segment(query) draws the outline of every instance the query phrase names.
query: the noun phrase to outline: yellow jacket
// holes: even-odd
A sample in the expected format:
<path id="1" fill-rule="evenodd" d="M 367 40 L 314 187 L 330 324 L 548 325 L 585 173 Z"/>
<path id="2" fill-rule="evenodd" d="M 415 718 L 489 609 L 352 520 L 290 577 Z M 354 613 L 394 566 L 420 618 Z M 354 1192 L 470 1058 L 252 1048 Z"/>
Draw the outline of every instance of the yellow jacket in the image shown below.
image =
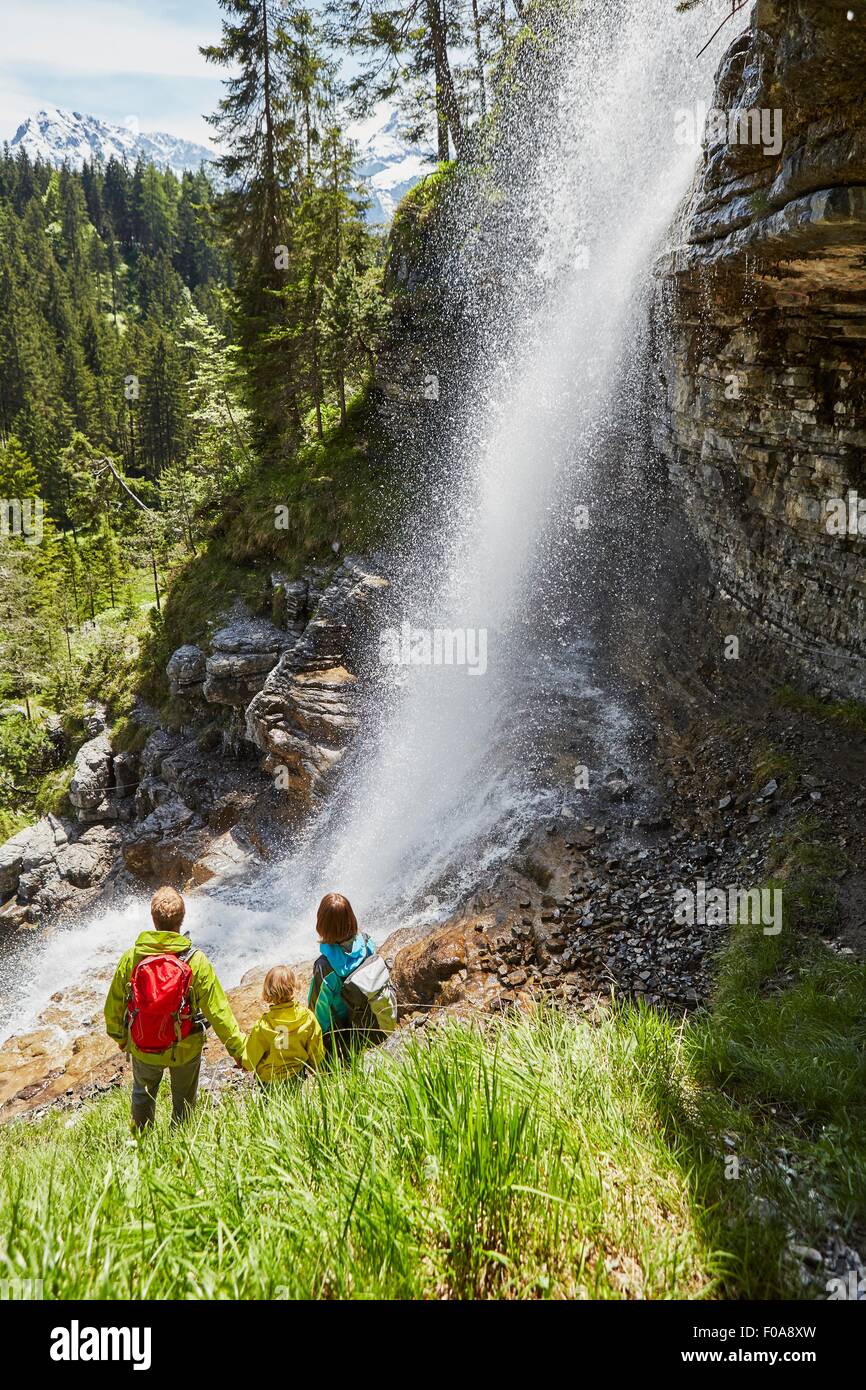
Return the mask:
<path id="1" fill-rule="evenodd" d="M 274 1004 L 253 1027 L 246 1040 L 242 1063 L 245 1070 L 254 1071 L 260 1080 L 267 1082 L 297 1075 L 309 1068 L 315 1068 L 325 1056 L 322 1031 L 314 1013 L 304 1006 L 296 1003 Z"/>

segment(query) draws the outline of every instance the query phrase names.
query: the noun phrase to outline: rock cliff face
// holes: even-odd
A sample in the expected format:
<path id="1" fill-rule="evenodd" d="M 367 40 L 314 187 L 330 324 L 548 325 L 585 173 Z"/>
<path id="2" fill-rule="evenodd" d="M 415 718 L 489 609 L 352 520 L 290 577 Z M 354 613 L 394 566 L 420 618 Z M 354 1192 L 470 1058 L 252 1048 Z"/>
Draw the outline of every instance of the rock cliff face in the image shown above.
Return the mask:
<path id="1" fill-rule="evenodd" d="M 114 750 L 101 712 L 94 712 L 87 727 L 88 738 L 76 755 L 69 795 L 70 817 L 47 816 L 0 847 L 0 927 L 36 926 L 61 910 L 67 916 L 93 908 L 98 897 L 161 881 L 189 887 L 250 870 L 327 789 L 328 779 L 358 727 L 365 652 L 378 601 L 389 586 L 379 566 L 348 556 L 331 571 L 317 569 L 294 581 L 278 574 L 271 576 L 272 620 L 236 607 L 203 647 L 186 644 L 172 653 L 166 672 L 180 717 L 164 728 L 150 711 L 140 710 L 139 722 L 147 737 L 139 752 Z"/>
<path id="2" fill-rule="evenodd" d="M 693 534 L 710 563 L 710 602 L 727 613 L 725 632 L 744 635 L 766 664 L 797 669 L 798 676 L 837 695 L 866 697 L 866 499 L 866 450 L 866 25 L 835 0 L 757 0 L 748 29 L 731 45 L 719 69 L 712 107 L 728 117 L 711 133 L 670 254 L 660 263 L 655 348 L 661 363 L 662 406 L 654 431 Z M 782 121 L 778 154 L 746 139 L 743 113 L 765 112 L 765 131 Z"/>

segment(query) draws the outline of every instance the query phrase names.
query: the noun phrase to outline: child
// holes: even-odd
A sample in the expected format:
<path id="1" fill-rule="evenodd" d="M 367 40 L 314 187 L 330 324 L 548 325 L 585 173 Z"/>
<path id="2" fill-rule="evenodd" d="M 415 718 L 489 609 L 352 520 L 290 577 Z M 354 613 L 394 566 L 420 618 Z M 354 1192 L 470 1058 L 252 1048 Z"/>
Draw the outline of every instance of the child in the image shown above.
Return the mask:
<path id="1" fill-rule="evenodd" d="M 314 1010 L 329 1050 L 335 1046 L 344 1047 L 349 1038 L 351 1030 L 349 1010 L 341 994 L 344 978 L 375 951 L 372 941 L 358 931 L 357 919 L 349 901 L 342 894 L 330 893 L 323 898 L 318 908 L 316 928 L 321 944 L 321 954 L 314 965 L 308 1000 L 309 1007 Z"/>
<path id="2" fill-rule="evenodd" d="M 321 1064 L 324 1054 L 322 1032 L 315 1015 L 295 1000 L 296 982 L 294 973 L 288 966 L 278 965 L 268 970 L 263 983 L 262 1000 L 270 1006 L 248 1035 L 242 1061 L 245 1070 L 254 1072 L 259 1080 L 265 1083 L 299 1076 Z"/>

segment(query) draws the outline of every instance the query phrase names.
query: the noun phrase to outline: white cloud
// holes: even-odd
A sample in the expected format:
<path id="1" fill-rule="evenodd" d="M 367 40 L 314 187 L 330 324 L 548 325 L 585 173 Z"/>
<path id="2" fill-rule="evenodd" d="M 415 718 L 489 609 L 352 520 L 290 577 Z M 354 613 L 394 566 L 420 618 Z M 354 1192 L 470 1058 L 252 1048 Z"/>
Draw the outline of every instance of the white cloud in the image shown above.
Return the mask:
<path id="1" fill-rule="evenodd" d="M 64 77 L 133 74 L 157 74 L 164 77 L 198 77 L 209 71 L 197 47 L 219 35 L 219 10 L 214 3 L 212 23 L 178 18 L 158 5 L 119 4 L 114 0 L 85 0 L 71 5 L 67 0 L 31 0 L 26 8 L 17 1 L 1 0 L 0 17 L 3 33 L 2 65 L 7 69 L 36 66 Z"/>
<path id="2" fill-rule="evenodd" d="M 23 118 L 50 104 L 97 115 L 117 123 L 134 114 L 142 130 L 162 130 L 207 144 L 211 134 L 200 113 L 214 109 L 222 71 L 204 62 L 198 46 L 218 40 L 222 14 L 215 0 L 150 0 L 39 0 L 0 0 L 0 140 L 11 138 Z"/>

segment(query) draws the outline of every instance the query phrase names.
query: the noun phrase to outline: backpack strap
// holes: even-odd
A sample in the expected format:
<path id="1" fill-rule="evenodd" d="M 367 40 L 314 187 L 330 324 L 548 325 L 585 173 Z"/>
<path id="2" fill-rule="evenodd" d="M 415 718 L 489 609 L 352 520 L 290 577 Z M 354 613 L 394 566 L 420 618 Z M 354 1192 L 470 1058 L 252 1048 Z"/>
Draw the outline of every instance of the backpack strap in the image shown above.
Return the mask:
<path id="1" fill-rule="evenodd" d="M 310 995 L 310 1005 L 314 1010 L 324 981 L 330 974 L 335 973 L 333 967 L 324 955 L 320 955 L 314 963 L 312 975 L 312 987 Z"/>

